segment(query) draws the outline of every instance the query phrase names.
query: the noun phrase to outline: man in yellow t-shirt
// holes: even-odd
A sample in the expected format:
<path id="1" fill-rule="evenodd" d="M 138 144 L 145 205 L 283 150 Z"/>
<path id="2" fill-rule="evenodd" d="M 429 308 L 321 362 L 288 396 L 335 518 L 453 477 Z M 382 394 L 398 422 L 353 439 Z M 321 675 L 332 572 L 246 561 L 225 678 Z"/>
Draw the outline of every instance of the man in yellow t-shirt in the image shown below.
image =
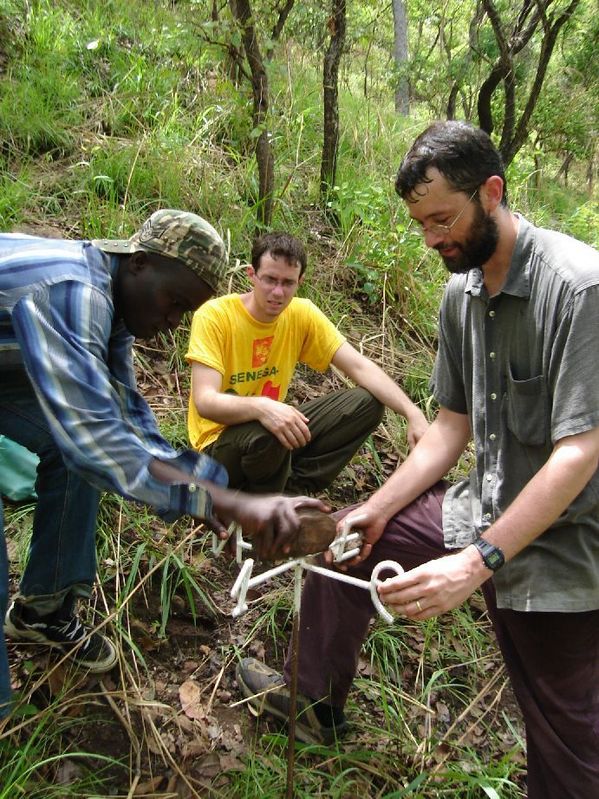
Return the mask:
<path id="1" fill-rule="evenodd" d="M 304 246 L 294 237 L 283 232 L 264 235 L 255 242 L 247 272 L 252 288 L 248 293 L 226 295 L 205 303 L 194 315 L 187 358 L 192 365 L 192 392 L 189 405 L 188 428 L 191 444 L 223 464 L 228 471 L 230 487 L 256 493 L 280 492 L 317 493 L 330 484 L 381 420 L 385 405 L 407 418 L 410 447 L 421 437 L 427 426 L 426 418 L 391 378 L 349 344 L 330 321 L 311 301 L 294 297 L 304 277 L 307 261 Z M 356 388 L 337 391 L 295 407 L 284 402 L 298 361 L 322 372 L 332 364 L 357 384 Z"/>

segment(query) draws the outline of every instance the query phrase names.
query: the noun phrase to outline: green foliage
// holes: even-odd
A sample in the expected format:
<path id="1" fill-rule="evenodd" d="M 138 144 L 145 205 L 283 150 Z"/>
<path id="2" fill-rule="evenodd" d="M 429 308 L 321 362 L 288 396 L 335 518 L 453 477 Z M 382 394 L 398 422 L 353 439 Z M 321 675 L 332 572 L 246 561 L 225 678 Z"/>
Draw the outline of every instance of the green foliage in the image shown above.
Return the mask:
<path id="1" fill-rule="evenodd" d="M 75 729 L 85 723 L 61 712 L 68 708 L 58 699 L 52 707 L 34 717 L 25 734 L 18 735 L 18 743 L 11 737 L 0 738 L 0 799 L 14 799 L 19 796 L 25 796 L 29 799 L 66 799 L 95 794 L 102 790 L 107 766 L 122 768 L 122 764 L 115 760 L 97 753 L 82 751 L 68 741 L 69 734 L 72 740 Z M 56 777 L 61 768 L 80 773 L 77 785 L 62 784 Z M 36 708 L 29 706 L 19 710 L 22 717 L 31 716 L 36 713 Z M 90 759 L 94 760 L 94 767 L 90 766 Z"/>
<path id="2" fill-rule="evenodd" d="M 449 112 L 451 98 L 454 104 L 452 113 L 476 123 L 478 119 L 477 101 L 480 89 L 500 55 L 497 39 L 489 19 L 478 2 L 462 2 L 424 3 L 420 0 L 409 0 L 410 64 L 409 77 L 413 98 L 427 105 L 434 117 L 444 118 Z M 534 112 L 530 138 L 548 154 L 556 156 L 565 149 L 583 160 L 587 158 L 596 133 L 598 104 L 597 97 L 598 76 L 595 57 L 597 18 L 596 9 L 590 0 L 582 0 L 560 33 L 558 46 L 554 50 Z M 514 80 L 514 111 L 518 119 L 528 102 L 543 45 L 544 26 L 539 25 L 528 42 L 516 49 L 511 73 Z M 499 17 L 503 35 L 508 43 L 524 11 L 529 24 L 536 13 L 518 0 L 506 0 L 492 4 Z M 494 92 L 491 103 L 495 134 L 500 140 L 505 117 L 505 89 L 500 86 Z M 566 9 L 566 2 L 548 4 L 544 18 L 547 27 Z"/>
<path id="3" fill-rule="evenodd" d="M 554 181 L 543 182 L 538 186 L 529 178 L 534 172 L 534 165 L 522 159 L 518 169 L 512 169 L 510 180 L 515 182 L 511 205 L 525 213 L 536 225 L 556 229 L 581 240 L 596 248 L 599 243 L 598 225 L 599 215 L 599 204 L 580 191 L 566 189 Z"/>
<path id="4" fill-rule="evenodd" d="M 96 146 L 92 150 L 89 162 L 89 191 L 107 204 L 116 207 L 127 207 L 134 211 L 136 215 L 145 214 L 154 206 L 158 207 L 168 200 L 168 204 L 174 207 L 181 207 L 185 205 L 184 190 L 184 167 L 175 148 L 149 138 L 147 141 L 142 140 L 137 146 L 117 144 L 105 147 Z"/>
<path id="5" fill-rule="evenodd" d="M 20 221 L 22 209 L 26 204 L 30 193 L 30 188 L 27 184 L 28 176 L 27 169 L 23 166 L 16 176 L 6 171 L 0 169 L 0 228 L 5 229 Z"/>
<path id="6" fill-rule="evenodd" d="M 588 201 L 576 207 L 572 212 L 564 221 L 564 228 L 573 236 L 588 243 L 595 248 L 599 250 L 599 208 L 596 203 Z"/>
<path id="7" fill-rule="evenodd" d="M 579 12 L 571 19 L 566 28 L 563 46 L 555 55 L 550 65 L 549 76 L 534 115 L 534 135 L 542 150 L 559 155 L 571 153 L 585 165 L 592 156 L 597 130 L 599 126 L 599 72 L 595 55 L 596 45 L 599 35 L 599 18 L 591 3 L 583 3 Z"/>
<path id="8" fill-rule="evenodd" d="M 164 637 L 166 633 L 166 628 L 171 615 L 171 607 L 173 598 L 178 590 L 183 593 L 187 601 L 194 622 L 198 615 L 196 604 L 196 598 L 212 615 L 215 609 L 210 590 L 210 583 L 204 579 L 201 586 L 193 572 L 181 557 L 175 553 L 168 553 L 164 558 L 164 563 L 161 574 L 160 596 L 161 600 L 161 623 L 159 629 L 159 635 Z"/>
<path id="9" fill-rule="evenodd" d="M 6 73 L 0 85 L 0 139 L 19 152 L 36 155 L 50 153 L 56 156 L 68 152 L 72 145 L 73 128 L 81 123 L 82 114 L 78 103 L 81 91 L 78 76 L 72 71 L 68 55 L 63 46 L 53 50 L 51 43 L 55 38 L 60 44 L 64 41 L 63 36 L 68 36 L 69 20 L 68 15 L 58 21 L 58 15 L 54 18 L 36 18 L 38 25 L 32 20 L 25 52 L 8 58 Z"/>
<path id="10" fill-rule="evenodd" d="M 230 55 L 241 44 L 225 4 L 218 4 L 219 21 L 212 21 L 209 0 L 181 2 L 5 0 L 0 15 L 0 226 L 47 224 L 69 236 L 126 236 L 156 207 L 184 207 L 204 215 L 216 225 L 231 246 L 231 288 L 244 285 L 237 262 L 246 263 L 253 235 L 258 182 L 254 161 L 251 93 Z M 279 42 L 271 42 L 275 5 L 267 0 L 252 3 L 264 45 L 274 46 L 268 66 L 271 94 L 269 124 L 275 152 L 276 188 L 273 228 L 286 228 L 306 241 L 311 262 L 301 293 L 315 301 L 352 341 L 382 364 L 424 408 L 430 405 L 428 382 L 434 356 L 438 306 L 447 275 L 436 254 L 427 251 L 391 185 L 402 154 L 432 116 L 444 118 L 452 84 L 458 83 L 457 115 L 475 120 L 477 91 L 498 48 L 486 21 L 477 27 L 474 50 L 467 41 L 475 3 L 409 1 L 413 116 L 399 120 L 393 112 L 392 23 L 388 2 L 349 3 L 349 30 L 340 88 L 341 125 L 337 181 L 326 214 L 318 206 L 320 152 L 322 144 L 321 59 L 329 8 L 321 3 L 296 3 Z M 296 796 L 419 798 L 519 796 L 522 744 L 510 721 L 499 717 L 491 725 L 476 702 L 474 717 L 484 742 L 477 747 L 450 737 L 451 756 L 436 770 L 437 746 L 456 717 L 466 712 L 486 679 L 493 646 L 487 622 L 464 608 L 424 625 L 373 626 L 364 650 L 364 665 L 349 707 L 356 733 L 351 745 L 325 750 L 299 747 Z M 537 223 L 560 229 L 598 246 L 599 208 L 585 181 L 597 119 L 597 75 L 592 70 L 597 16 L 588 1 L 566 31 L 535 115 L 531 140 L 509 169 L 511 203 Z M 172 616 L 182 601 L 193 618 L 213 614 L 214 584 L 198 537 L 181 523 L 167 529 L 149 509 L 135 507 L 115 497 L 103 497 L 98 532 L 99 589 L 116 608 L 114 626 L 128 666 L 142 683 L 155 681 L 130 623 L 142 608 L 154 637 L 165 644 Z M 67 788 L 51 785 L 57 759 L 70 757 L 60 737 L 52 735 L 62 710 L 51 706 L 16 748 L 0 735 L 0 796 L 69 796 Z M 285 735 L 256 736 L 242 771 L 228 773 L 227 796 L 282 796 L 285 783 Z M 249 632 L 230 645 L 230 662 L 260 638 L 281 661 L 289 632 L 292 599 L 283 580 L 251 607 Z M 185 408 L 189 388 L 186 362 L 187 329 L 161 341 L 170 394 L 182 392 L 168 408 L 156 403 L 164 434 L 177 445 L 186 445 Z M 23 566 L 31 527 L 30 508 L 9 509 L 7 528 L 15 572 Z M 385 425 L 393 450 L 405 451 L 405 425 L 391 413 Z M 356 465 L 383 475 L 383 455 L 373 446 Z M 566 153 L 576 156 L 567 189 L 554 178 Z M 139 371 L 153 373 L 155 354 L 137 348 Z M 72 790 L 73 795 L 105 795 L 85 777 Z M 495 726 L 510 741 L 502 756 L 493 759 Z M 531 80 L 527 60 L 517 64 L 519 84 Z M 507 18 L 514 3 L 506 1 L 500 8 Z"/>
<path id="11" fill-rule="evenodd" d="M 80 120 L 80 115 L 74 105 L 79 92 L 76 83 L 71 80 L 59 79 L 53 74 L 43 74 L 44 66 L 36 63 L 34 76 L 31 75 L 31 69 L 27 69 L 19 81 L 9 78 L 11 86 L 6 85 L 0 103 L 0 136 L 12 146 L 26 154 L 38 155 L 45 153 L 56 155 L 64 154 L 70 150 L 72 142 L 72 129 Z"/>

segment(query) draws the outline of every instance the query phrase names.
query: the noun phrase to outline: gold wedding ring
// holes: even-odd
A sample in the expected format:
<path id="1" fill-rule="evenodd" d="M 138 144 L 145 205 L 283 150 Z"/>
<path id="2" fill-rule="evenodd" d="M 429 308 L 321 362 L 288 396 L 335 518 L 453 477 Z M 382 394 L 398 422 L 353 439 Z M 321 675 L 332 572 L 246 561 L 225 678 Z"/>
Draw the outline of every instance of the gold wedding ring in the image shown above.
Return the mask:
<path id="1" fill-rule="evenodd" d="M 423 610 L 419 600 L 415 600 L 415 603 L 419 612 L 421 613 L 422 611 Z"/>

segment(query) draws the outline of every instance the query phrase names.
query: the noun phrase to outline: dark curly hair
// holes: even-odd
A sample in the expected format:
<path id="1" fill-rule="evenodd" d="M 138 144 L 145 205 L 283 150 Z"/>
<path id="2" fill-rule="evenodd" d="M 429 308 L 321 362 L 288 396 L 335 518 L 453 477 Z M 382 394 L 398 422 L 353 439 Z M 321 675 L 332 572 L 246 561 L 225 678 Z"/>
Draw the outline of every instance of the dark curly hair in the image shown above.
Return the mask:
<path id="1" fill-rule="evenodd" d="M 501 156 L 489 136 L 483 130 L 463 121 L 447 121 L 434 123 L 418 136 L 400 165 L 395 184 L 396 191 L 405 201 L 414 202 L 419 198 L 416 188 L 419 184 L 430 182 L 426 175 L 428 168 L 435 168 L 440 172 L 455 191 L 471 194 L 492 175 L 499 175 L 503 180 L 505 186 L 501 205 L 507 205 L 507 192 L 504 167 Z"/>

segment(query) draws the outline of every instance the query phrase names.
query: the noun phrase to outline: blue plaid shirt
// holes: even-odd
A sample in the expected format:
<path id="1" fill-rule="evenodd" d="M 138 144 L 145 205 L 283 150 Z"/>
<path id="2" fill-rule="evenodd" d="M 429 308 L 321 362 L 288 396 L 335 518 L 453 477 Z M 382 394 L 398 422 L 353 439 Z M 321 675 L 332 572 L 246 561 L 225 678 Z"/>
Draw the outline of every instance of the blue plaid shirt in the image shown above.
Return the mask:
<path id="1" fill-rule="evenodd" d="M 213 510 L 209 493 L 193 484 L 194 479 L 225 485 L 227 480 L 224 468 L 206 456 L 187 450 L 177 453 L 160 434 L 152 412 L 136 388 L 132 359 L 132 338 L 120 319 L 115 319 L 113 281 L 119 258 L 107 255 L 86 241 L 68 241 L 36 238 L 17 234 L 0 234 L 0 380 L 9 378 L 9 369 L 22 368 L 26 370 L 66 464 L 98 488 L 113 490 L 128 498 L 152 505 L 168 522 L 186 513 L 198 518 L 208 518 Z M 154 457 L 190 474 L 190 484 L 167 485 L 152 478 L 148 468 Z"/>

